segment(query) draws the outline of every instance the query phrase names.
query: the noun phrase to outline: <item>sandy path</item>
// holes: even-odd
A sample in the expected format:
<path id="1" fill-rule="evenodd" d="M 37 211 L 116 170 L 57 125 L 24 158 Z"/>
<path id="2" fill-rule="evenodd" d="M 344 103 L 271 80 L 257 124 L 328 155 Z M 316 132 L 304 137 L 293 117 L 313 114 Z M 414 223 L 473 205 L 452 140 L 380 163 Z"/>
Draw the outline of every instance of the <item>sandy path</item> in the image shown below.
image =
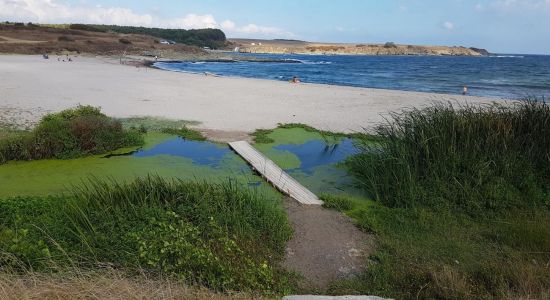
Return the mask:
<path id="1" fill-rule="evenodd" d="M 18 109 L 27 114 L 32 111 L 33 120 L 37 120 L 42 114 L 82 104 L 101 106 L 107 114 L 119 117 L 136 116 L 160 116 L 170 118 L 201 121 L 200 128 L 234 131 L 252 131 L 258 128 L 273 128 L 279 123 L 299 122 L 327 130 L 350 132 L 357 131 L 382 121 L 382 114 L 405 107 L 420 106 L 439 100 L 452 100 L 476 102 L 486 102 L 491 100 L 482 98 L 395 91 L 311 84 L 294 85 L 284 82 L 254 79 L 214 77 L 132 67 L 120 65 L 114 60 L 78 57 L 71 63 L 60 62 L 54 57 L 46 61 L 39 56 L 0 55 L 0 119 L 14 118 L 14 109 Z M 9 108 L 11 113 L 6 113 L 4 108 Z"/>
<path id="2" fill-rule="evenodd" d="M 287 245 L 284 265 L 287 269 L 301 274 L 304 278 L 300 282 L 300 288 L 307 290 L 324 292 L 329 284 L 339 279 L 350 278 L 364 270 L 367 258 L 374 250 L 374 237 L 363 232 L 354 225 L 350 218 L 336 211 L 325 209 L 319 206 L 313 206 L 303 205 L 292 199 L 286 198 L 285 207 L 294 231 L 294 235 Z"/>

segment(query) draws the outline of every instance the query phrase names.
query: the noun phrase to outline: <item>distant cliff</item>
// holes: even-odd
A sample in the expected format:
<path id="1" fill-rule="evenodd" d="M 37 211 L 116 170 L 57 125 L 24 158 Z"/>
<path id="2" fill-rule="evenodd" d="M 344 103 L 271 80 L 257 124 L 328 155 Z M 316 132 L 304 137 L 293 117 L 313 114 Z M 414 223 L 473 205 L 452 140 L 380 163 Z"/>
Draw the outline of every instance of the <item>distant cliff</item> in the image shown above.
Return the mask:
<path id="1" fill-rule="evenodd" d="M 392 43 L 380 44 L 343 44 L 313 43 L 291 40 L 262 40 L 240 39 L 230 39 L 233 48 L 240 52 L 251 53 L 292 54 L 315 54 L 338 55 L 423 55 L 446 56 L 482 56 L 490 54 L 487 50 L 476 48 L 469 48 L 457 46 L 450 47 L 446 46 L 429 46 L 401 45 Z"/>

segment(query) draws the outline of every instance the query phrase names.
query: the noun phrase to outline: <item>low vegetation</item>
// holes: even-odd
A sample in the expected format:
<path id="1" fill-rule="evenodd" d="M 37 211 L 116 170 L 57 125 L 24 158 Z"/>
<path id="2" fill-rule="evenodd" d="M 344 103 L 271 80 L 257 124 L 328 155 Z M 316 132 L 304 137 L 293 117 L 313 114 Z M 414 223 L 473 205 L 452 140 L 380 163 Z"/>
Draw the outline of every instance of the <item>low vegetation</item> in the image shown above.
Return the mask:
<path id="1" fill-rule="evenodd" d="M 267 198 L 253 190 L 244 188 L 233 182 L 219 184 L 165 180 L 157 177 L 148 177 L 126 183 L 108 182 L 95 180 L 75 189 L 74 195 L 43 198 L 17 198 L 0 200 L 0 270 L 10 273 L 32 270 L 42 272 L 60 272 L 77 268 L 81 270 L 94 270 L 101 266 L 123 270 L 130 274 L 145 273 L 152 277 L 161 276 L 222 291 L 258 291 L 264 294 L 278 294 L 287 292 L 290 287 L 285 273 L 277 267 L 277 263 L 283 256 L 285 244 L 292 233 L 278 199 Z"/>
<path id="2" fill-rule="evenodd" d="M 280 129 L 287 129 L 300 128 L 308 132 L 318 133 L 325 141 L 329 145 L 334 143 L 336 139 L 347 137 L 350 138 L 360 138 L 365 141 L 375 141 L 378 139 L 377 137 L 367 133 L 353 133 L 349 134 L 329 131 L 317 129 L 311 126 L 305 124 L 295 123 L 286 123 L 284 124 L 279 124 L 277 128 Z M 269 134 L 273 133 L 274 129 L 259 129 L 252 133 L 252 135 L 255 143 L 262 144 L 267 144 L 272 143 L 275 141 L 269 137 Z"/>
<path id="3" fill-rule="evenodd" d="M 0 274 L 0 299 L 48 299 L 63 300 L 86 299 L 155 299 L 162 300 L 195 299 L 223 300 L 228 299 L 271 299 L 255 293 L 226 293 L 214 292 L 203 287 L 190 286 L 169 278 L 151 278 L 143 274 L 137 277 L 129 277 L 120 271 L 109 270 L 97 272 L 68 272 L 51 274 L 29 273 L 23 275 L 13 274 Z"/>
<path id="4" fill-rule="evenodd" d="M 203 47 L 208 47 L 215 49 L 224 47 L 226 43 L 226 37 L 222 30 L 216 29 L 193 29 L 189 30 L 181 29 L 175 29 L 153 28 L 129 26 L 107 25 L 98 25 L 72 24 L 69 28 L 99 32 L 112 32 L 126 34 L 133 34 L 148 35 L 169 40 L 188 45 Z"/>
<path id="5" fill-rule="evenodd" d="M 367 142 L 359 143 L 361 153 L 351 159 L 347 165 L 374 201 L 370 201 L 344 196 L 324 196 L 325 206 L 345 212 L 354 219 L 363 230 L 375 233 L 379 241 L 377 254 L 369 258 L 367 271 L 359 278 L 335 283 L 329 291 L 336 294 L 373 294 L 404 299 L 422 298 L 427 299 L 547 299 L 550 295 L 550 135 L 550 108 L 543 102 L 527 101 L 508 106 L 489 105 L 452 107 L 449 103 L 393 115 L 388 124 L 376 129 L 380 139 L 376 144 Z"/>
<path id="6" fill-rule="evenodd" d="M 104 115 L 99 108 L 88 106 L 80 106 L 74 109 L 70 109 L 57 113 L 46 115 L 32 131 L 21 131 L 16 134 L 12 134 L 0 140 L 0 164 L 12 160 L 30 160 L 54 158 L 64 159 L 104 153 L 121 148 L 139 146 L 143 144 L 143 138 L 139 132 L 134 130 L 125 130 L 120 122 Z"/>
<path id="7" fill-rule="evenodd" d="M 200 132 L 196 130 L 191 129 L 185 126 L 178 128 L 166 128 L 162 129 L 162 132 L 165 133 L 179 136 L 185 139 L 189 140 L 202 141 L 206 140 L 206 137 Z"/>
<path id="8" fill-rule="evenodd" d="M 12 23 L 0 23 L 0 36 L 10 42 L 0 44 L 0 53 L 35 54 L 42 54 L 47 53 L 61 55 L 70 54 L 71 56 L 81 53 L 95 54 L 104 56 L 113 55 L 119 57 L 124 53 L 128 55 L 172 55 L 176 53 L 185 53 L 199 54 L 204 52 L 196 45 L 183 43 L 172 45 L 158 44 L 158 37 L 144 34 L 124 34 L 95 28 L 91 25 L 83 25 L 79 26 L 63 24 L 20 25 Z M 207 39 L 204 43 L 208 43 Z"/>

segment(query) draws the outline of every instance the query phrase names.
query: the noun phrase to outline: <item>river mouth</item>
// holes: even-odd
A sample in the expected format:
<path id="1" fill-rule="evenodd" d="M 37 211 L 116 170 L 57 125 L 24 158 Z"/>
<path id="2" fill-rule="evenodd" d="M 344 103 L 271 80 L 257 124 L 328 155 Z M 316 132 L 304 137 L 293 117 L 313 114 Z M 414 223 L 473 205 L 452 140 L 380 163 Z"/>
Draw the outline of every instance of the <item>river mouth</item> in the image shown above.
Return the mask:
<path id="1" fill-rule="evenodd" d="M 271 193 L 275 191 L 240 157 L 230 149 L 228 145 L 205 141 L 194 141 L 175 136 L 157 133 L 146 133 L 146 146 L 138 149 L 125 149 L 104 155 L 65 160 L 42 160 L 26 162 L 11 162 L 0 166 L 0 196 L 48 195 L 69 191 L 71 187 L 81 184 L 91 177 L 120 181 L 127 181 L 137 177 L 156 175 L 167 178 L 216 181 L 234 179 L 244 185 Z M 274 143 L 253 145 L 260 151 L 314 193 L 337 193 L 342 192 L 354 194 L 358 190 L 343 164 L 346 159 L 357 152 L 352 140 L 345 138 L 330 142 L 325 141 L 318 133 L 305 131 L 299 128 L 274 130 L 271 135 Z"/>

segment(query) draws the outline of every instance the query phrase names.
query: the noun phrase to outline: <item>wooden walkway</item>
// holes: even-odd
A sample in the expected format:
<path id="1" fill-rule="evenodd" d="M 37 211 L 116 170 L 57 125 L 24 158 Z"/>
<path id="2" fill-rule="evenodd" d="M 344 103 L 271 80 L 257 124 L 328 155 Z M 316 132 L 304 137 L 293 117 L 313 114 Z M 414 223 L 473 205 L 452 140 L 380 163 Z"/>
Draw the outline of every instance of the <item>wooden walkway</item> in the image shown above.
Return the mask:
<path id="1" fill-rule="evenodd" d="M 301 203 L 309 205 L 322 205 L 323 201 L 321 200 L 313 193 L 299 183 L 284 171 L 272 161 L 266 157 L 247 142 L 246 141 L 230 142 L 229 146 L 238 154 L 242 157 L 258 172 L 269 182 L 275 186 L 280 191 Z"/>

